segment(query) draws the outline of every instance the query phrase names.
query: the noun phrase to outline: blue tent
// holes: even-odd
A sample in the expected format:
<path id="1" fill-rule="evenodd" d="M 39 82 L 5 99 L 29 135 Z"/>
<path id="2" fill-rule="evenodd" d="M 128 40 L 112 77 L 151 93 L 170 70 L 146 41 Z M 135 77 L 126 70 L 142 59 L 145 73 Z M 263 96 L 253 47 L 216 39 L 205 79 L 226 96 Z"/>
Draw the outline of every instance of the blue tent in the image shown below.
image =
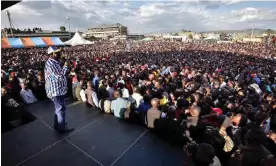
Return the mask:
<path id="1" fill-rule="evenodd" d="M 56 45 L 64 45 L 62 41 L 61 42 L 60 38 L 56 37 L 51 37 L 51 39 L 54 43 Z"/>
<path id="2" fill-rule="evenodd" d="M 31 39 L 33 42 L 35 46 L 40 47 L 46 47 L 46 46 L 45 42 L 40 38 L 42 37 L 31 37 Z"/>
<path id="3" fill-rule="evenodd" d="M 12 48 L 24 48 L 24 44 L 22 42 L 20 38 L 8 38 L 9 44 Z"/>

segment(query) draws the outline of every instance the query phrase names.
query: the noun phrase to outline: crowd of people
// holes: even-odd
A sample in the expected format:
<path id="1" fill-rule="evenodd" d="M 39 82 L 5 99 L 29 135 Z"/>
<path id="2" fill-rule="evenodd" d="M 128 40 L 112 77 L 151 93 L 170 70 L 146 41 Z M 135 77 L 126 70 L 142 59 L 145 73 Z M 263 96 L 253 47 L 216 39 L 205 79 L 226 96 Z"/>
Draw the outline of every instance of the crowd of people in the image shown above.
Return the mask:
<path id="1" fill-rule="evenodd" d="M 215 165 L 232 166 L 240 165 L 247 166 L 268 165 L 275 165 L 276 145 L 276 59 L 276 47 L 260 43 L 191 43 L 159 41 L 131 43 L 131 47 L 126 49 L 126 42 L 102 41 L 93 45 L 66 47 L 62 48 L 63 57 L 60 63 L 69 63 L 68 81 L 68 96 L 85 103 L 88 107 L 100 109 L 104 112 L 133 123 L 144 125 L 162 138 L 182 148 L 185 153 L 185 165 L 195 165 L 200 166 Z M 44 72 L 44 65 L 48 58 L 46 48 L 31 48 L 29 49 L 2 49 L 1 81 L 2 89 L 2 126 L 8 126 L 11 121 L 25 113 L 22 103 L 28 104 L 47 99 L 45 88 Z"/>

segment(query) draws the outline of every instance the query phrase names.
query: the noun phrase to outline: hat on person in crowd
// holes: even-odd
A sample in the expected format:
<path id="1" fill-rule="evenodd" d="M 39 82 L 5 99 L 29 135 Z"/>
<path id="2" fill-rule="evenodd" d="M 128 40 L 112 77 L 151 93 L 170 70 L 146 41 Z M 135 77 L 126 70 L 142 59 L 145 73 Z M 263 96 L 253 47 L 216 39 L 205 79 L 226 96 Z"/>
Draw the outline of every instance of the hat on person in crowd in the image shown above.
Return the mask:
<path id="1" fill-rule="evenodd" d="M 49 54 L 55 53 L 61 51 L 61 49 L 58 49 L 58 48 L 54 46 L 50 46 L 47 51 L 48 55 Z"/>
<path id="2" fill-rule="evenodd" d="M 248 88 L 252 88 L 253 89 L 258 93 L 261 91 L 258 85 L 256 84 L 252 84 L 248 86 L 250 87 Z"/>
<path id="3" fill-rule="evenodd" d="M 219 115 L 223 115 L 223 111 L 219 108 L 215 108 L 211 107 L 212 111 L 213 111 Z"/>

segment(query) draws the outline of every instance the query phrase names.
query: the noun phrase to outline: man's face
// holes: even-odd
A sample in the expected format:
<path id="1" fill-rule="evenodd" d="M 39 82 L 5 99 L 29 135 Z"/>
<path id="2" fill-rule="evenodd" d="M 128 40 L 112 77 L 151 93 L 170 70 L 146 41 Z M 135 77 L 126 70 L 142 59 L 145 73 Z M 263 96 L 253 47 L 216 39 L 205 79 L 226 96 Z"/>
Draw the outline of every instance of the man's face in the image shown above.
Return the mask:
<path id="1" fill-rule="evenodd" d="M 237 126 L 239 124 L 241 117 L 239 114 L 234 116 L 233 115 L 232 122 L 235 123 Z"/>
<path id="2" fill-rule="evenodd" d="M 3 95 L 7 94 L 7 91 L 3 88 L 1 88 L 1 96 L 5 96 Z"/>
<path id="3" fill-rule="evenodd" d="M 59 52 L 55 52 L 57 53 L 54 53 L 56 59 L 58 62 L 61 58 L 61 53 Z"/>

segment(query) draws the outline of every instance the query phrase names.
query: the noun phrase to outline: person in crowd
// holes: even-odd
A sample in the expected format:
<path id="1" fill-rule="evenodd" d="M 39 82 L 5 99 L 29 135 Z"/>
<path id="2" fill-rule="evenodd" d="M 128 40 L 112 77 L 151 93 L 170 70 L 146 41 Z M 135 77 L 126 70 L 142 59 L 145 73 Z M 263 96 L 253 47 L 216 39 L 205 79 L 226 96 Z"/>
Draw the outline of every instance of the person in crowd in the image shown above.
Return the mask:
<path id="1" fill-rule="evenodd" d="M 98 103 L 99 104 L 98 98 L 96 93 L 94 89 L 93 88 L 92 82 L 90 81 L 88 81 L 87 84 L 87 89 L 85 91 L 86 99 L 88 100 L 86 100 L 89 107 L 99 108 L 97 107 L 99 107 Z"/>
<path id="2" fill-rule="evenodd" d="M 22 90 L 21 88 L 20 95 L 26 104 L 31 104 L 35 102 L 37 102 L 37 100 L 33 93 L 31 89 L 28 88 L 24 82 L 20 83 Z"/>
<path id="3" fill-rule="evenodd" d="M 104 89 L 102 99 L 100 99 L 99 104 L 99 108 L 106 113 L 111 113 L 111 101 L 109 99 L 109 94 L 107 90 L 105 89 Z"/>
<path id="4" fill-rule="evenodd" d="M 114 116 L 116 116 L 118 118 L 124 118 L 125 111 L 130 107 L 130 102 L 122 97 L 122 91 L 118 89 L 114 91 L 114 95 L 115 101 L 114 99 L 111 103 L 111 110 L 113 114 L 114 112 Z"/>
<path id="5" fill-rule="evenodd" d="M 154 122 L 156 119 L 160 119 L 161 118 L 161 114 L 162 114 L 160 110 L 159 111 L 160 100 L 157 98 L 153 98 L 151 101 L 151 106 L 152 106 L 147 112 L 147 114 L 145 118 L 146 123 L 148 127 L 148 128 L 153 129 L 154 127 Z"/>
<path id="6" fill-rule="evenodd" d="M 133 90 L 133 94 L 131 95 L 132 97 L 136 102 L 136 103 L 135 107 L 138 108 L 143 101 L 143 97 L 140 93 L 139 87 L 134 87 Z"/>
<path id="7" fill-rule="evenodd" d="M 75 95 L 78 101 L 82 101 L 81 95 L 81 91 L 84 85 L 84 81 L 82 80 L 81 79 L 78 85 L 77 84 L 75 91 Z"/>
<path id="8" fill-rule="evenodd" d="M 129 91 L 125 86 L 125 81 L 124 80 L 120 80 L 118 84 L 119 89 L 122 91 L 122 97 L 124 98 L 128 98 L 130 96 Z"/>
<path id="9" fill-rule="evenodd" d="M 47 97 L 45 87 L 45 81 L 42 75 L 43 74 L 38 74 L 37 77 L 37 87 L 35 91 L 36 91 L 36 93 L 37 99 L 41 101 L 46 99 Z"/>
<path id="10" fill-rule="evenodd" d="M 215 151 L 212 145 L 206 143 L 202 143 L 198 145 L 196 155 L 196 159 L 195 163 L 196 165 L 209 166 L 222 166 L 222 165 L 218 157 L 216 156 Z"/>
<path id="11" fill-rule="evenodd" d="M 266 136 L 264 132 L 259 129 L 250 129 L 246 134 L 245 142 L 246 142 L 245 146 L 240 149 L 238 149 L 233 155 L 231 159 L 230 157 L 229 163 L 230 161 L 230 166 L 238 165 L 249 166 L 254 166 L 261 165 L 262 161 L 272 154 L 264 147 Z"/>
<path id="12" fill-rule="evenodd" d="M 113 85 L 111 81 L 109 81 L 107 85 L 106 91 L 107 90 L 109 94 L 109 100 L 113 100 L 114 98 L 114 90 Z"/>
<path id="13" fill-rule="evenodd" d="M 94 73 L 94 78 L 93 76 L 92 82 L 94 86 L 96 91 L 98 90 L 99 86 L 99 78 L 100 80 L 99 76 L 99 72 L 97 69 Z"/>

